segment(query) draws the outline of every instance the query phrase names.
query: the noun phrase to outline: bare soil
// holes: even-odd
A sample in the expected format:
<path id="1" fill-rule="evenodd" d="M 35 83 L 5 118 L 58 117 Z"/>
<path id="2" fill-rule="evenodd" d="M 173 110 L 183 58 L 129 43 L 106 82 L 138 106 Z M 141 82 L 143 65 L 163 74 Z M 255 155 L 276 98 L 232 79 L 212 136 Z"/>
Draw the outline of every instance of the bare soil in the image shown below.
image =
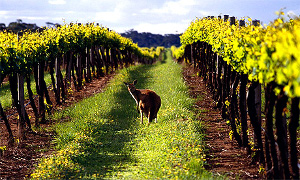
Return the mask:
<path id="1" fill-rule="evenodd" d="M 17 143 L 17 141 L 13 147 L 7 147 L 7 142 L 8 134 L 4 122 L 0 120 L 0 147 L 6 146 L 6 149 L 2 151 L 0 149 L 0 179 L 25 179 L 29 177 L 33 170 L 36 164 L 39 162 L 40 158 L 50 155 L 53 151 L 53 144 L 51 144 L 55 134 L 51 129 L 51 128 L 55 122 L 50 121 L 45 124 L 41 124 L 41 128 L 33 132 L 26 132 L 26 139 L 21 143 Z M 94 95 L 98 93 L 103 91 L 103 89 L 114 75 L 115 74 L 110 74 L 112 75 L 107 75 L 98 79 L 94 79 L 91 83 L 86 83 L 80 91 L 76 91 L 74 87 L 72 87 L 72 93 L 68 95 L 68 99 L 61 105 L 54 105 L 53 111 L 57 111 L 65 108 L 81 100 Z M 17 130 L 17 114 L 9 117 L 9 121 L 14 135 L 16 138 Z M 26 111 L 31 118 L 32 125 L 35 120 L 33 111 L 30 105 L 26 107 Z M 55 103 L 54 95 L 54 91 L 48 91 L 52 102 Z M 16 111 L 14 108 L 10 108 L 5 111 L 7 115 L 11 114 Z"/>

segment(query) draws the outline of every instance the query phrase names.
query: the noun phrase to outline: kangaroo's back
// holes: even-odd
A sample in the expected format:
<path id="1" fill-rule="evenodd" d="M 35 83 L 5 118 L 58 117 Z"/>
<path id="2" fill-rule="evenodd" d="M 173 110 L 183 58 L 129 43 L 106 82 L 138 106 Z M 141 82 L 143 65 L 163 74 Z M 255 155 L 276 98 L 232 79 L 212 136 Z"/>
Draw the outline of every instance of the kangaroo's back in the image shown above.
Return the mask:
<path id="1" fill-rule="evenodd" d="M 146 89 L 144 90 L 140 90 L 143 97 L 142 96 L 141 104 L 144 109 L 145 109 L 149 108 L 150 112 L 149 122 L 152 122 L 153 119 L 157 118 L 157 114 L 160 108 L 161 104 L 161 100 L 160 96 L 158 96 L 155 92 L 151 90 Z"/>
<path id="2" fill-rule="evenodd" d="M 154 118 L 156 123 L 157 121 L 157 114 L 160 108 L 161 104 L 161 99 L 154 91 L 147 89 L 137 89 L 136 90 L 135 85 L 137 81 L 136 80 L 132 82 L 134 83 L 125 83 L 125 84 L 128 88 L 129 93 L 130 93 L 135 100 L 137 104 L 138 107 L 136 107 L 140 110 L 141 116 L 141 123 L 143 123 L 143 113 L 147 116 L 149 124 Z"/>

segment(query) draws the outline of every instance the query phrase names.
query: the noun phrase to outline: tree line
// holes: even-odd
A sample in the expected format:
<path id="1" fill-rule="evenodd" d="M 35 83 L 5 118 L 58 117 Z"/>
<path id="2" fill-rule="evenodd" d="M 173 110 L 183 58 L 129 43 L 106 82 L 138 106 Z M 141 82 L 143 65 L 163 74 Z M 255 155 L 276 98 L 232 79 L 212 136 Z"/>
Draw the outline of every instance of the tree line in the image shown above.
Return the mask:
<path id="1" fill-rule="evenodd" d="M 7 27 L 4 23 L 0 23 L 0 31 L 4 31 L 5 30 L 10 31 L 16 33 L 20 31 L 29 30 L 35 31 L 39 29 L 41 27 L 37 26 L 34 22 L 33 24 L 31 23 L 26 23 L 21 20 L 22 19 L 18 19 L 14 22 L 9 23 L 9 24 Z"/>
<path id="2" fill-rule="evenodd" d="M 139 32 L 133 29 L 130 30 L 125 32 L 126 33 L 121 33 L 122 36 L 128 38 L 132 39 L 134 43 L 136 43 L 141 47 L 155 47 L 162 46 L 168 48 L 172 46 L 174 46 L 178 47 L 181 45 L 180 42 L 180 37 L 179 39 L 180 34 L 167 34 L 163 35 L 159 34 L 154 34 L 147 32 L 143 32 L 139 33 Z"/>

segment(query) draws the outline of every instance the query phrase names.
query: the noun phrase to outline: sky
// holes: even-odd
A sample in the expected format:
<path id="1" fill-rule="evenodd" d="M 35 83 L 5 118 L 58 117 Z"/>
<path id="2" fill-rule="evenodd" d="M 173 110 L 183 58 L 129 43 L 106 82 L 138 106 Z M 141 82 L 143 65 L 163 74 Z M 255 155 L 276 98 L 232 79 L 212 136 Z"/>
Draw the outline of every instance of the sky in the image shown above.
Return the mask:
<path id="1" fill-rule="evenodd" d="M 14 22 L 19 19 L 26 23 L 35 23 L 39 26 L 46 26 L 46 22 L 58 23 L 61 24 L 73 22 L 74 23 L 90 23 L 94 22 L 120 33 L 133 29 L 142 32 L 149 32 L 157 34 L 167 34 L 182 33 L 186 30 L 190 23 L 198 17 L 214 16 L 225 15 L 234 16 L 238 18 L 248 17 L 259 20 L 266 24 L 273 20 L 278 16 L 274 13 L 282 9 L 287 14 L 300 16 L 300 0 L 208 0 L 0 0 L 0 23 L 5 23 L 7 27 L 10 22 Z"/>

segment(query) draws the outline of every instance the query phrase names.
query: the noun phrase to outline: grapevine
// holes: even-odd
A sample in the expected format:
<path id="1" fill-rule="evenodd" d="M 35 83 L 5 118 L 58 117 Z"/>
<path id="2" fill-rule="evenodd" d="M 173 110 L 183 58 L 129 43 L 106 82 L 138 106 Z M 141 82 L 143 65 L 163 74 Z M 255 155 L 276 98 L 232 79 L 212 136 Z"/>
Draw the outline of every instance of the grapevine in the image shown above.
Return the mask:
<path id="1" fill-rule="evenodd" d="M 26 82 L 29 99 L 35 115 L 35 126 L 46 122 L 45 115 L 45 111 L 50 112 L 53 107 L 44 78 L 44 71 L 47 69 L 51 77 L 52 86 L 55 96 L 56 103 L 61 104 L 66 98 L 73 80 L 74 87 L 79 91 L 81 89 L 84 82 L 90 82 L 93 75 L 99 77 L 104 76 L 104 68 L 108 74 L 119 67 L 128 66 L 137 62 L 149 64 L 155 61 L 163 50 L 163 47 L 147 49 L 142 49 L 130 39 L 123 37 L 117 33 L 108 29 L 92 24 L 67 24 L 53 28 L 41 29 L 36 32 L 26 31 L 21 31 L 16 34 L 8 31 L 0 32 L 0 85 L 6 77 L 9 81 L 12 98 L 20 118 L 18 120 L 18 136 L 21 142 L 25 139 L 25 124 L 29 130 L 32 130 L 29 118 L 24 107 L 24 82 Z M 8 120 L 0 103 L 1 120 L 4 120 L 9 133 L 9 143 L 13 144 L 13 138 Z M 30 76 L 34 76 L 38 101 L 38 107 L 35 105 L 30 83 Z M 61 68 L 65 68 L 66 75 L 63 77 Z"/>
<path id="2" fill-rule="evenodd" d="M 300 19 L 292 19 L 286 22 L 283 17 L 279 17 L 266 27 L 260 26 L 254 26 L 251 19 L 248 18 L 247 26 L 239 26 L 237 22 L 232 25 L 227 21 L 216 18 L 207 18 L 197 19 L 193 21 L 181 37 L 182 47 L 178 48 L 174 53 L 177 59 L 178 58 L 183 55 L 182 50 L 188 45 L 198 42 L 205 42 L 211 45 L 214 52 L 223 57 L 224 60 L 234 68 L 237 72 L 247 74 L 250 80 L 257 80 L 261 83 L 266 84 L 274 80 L 279 85 L 283 86 L 285 94 L 291 97 L 300 97 Z"/>
<path id="3" fill-rule="evenodd" d="M 1 77 L 12 72 L 26 72 L 31 71 L 32 65 L 38 62 L 48 60 L 52 57 L 55 57 L 59 54 L 64 54 L 71 50 L 78 53 L 84 51 L 86 47 L 90 47 L 93 45 L 97 45 L 112 48 L 117 48 L 121 50 L 128 50 L 139 56 L 150 58 L 153 58 L 156 54 L 155 50 L 154 52 L 144 51 L 129 39 L 122 36 L 115 32 L 99 26 L 94 26 L 94 24 L 82 25 L 74 24 L 57 27 L 56 29 L 52 28 L 47 29 L 40 32 L 34 32 L 26 31 L 19 34 L 16 34 L 8 32 L 0 32 L 0 66 Z"/>
<path id="4" fill-rule="evenodd" d="M 266 164 L 267 178 L 271 178 L 280 179 L 284 178 L 288 179 L 292 177 L 296 180 L 299 176 L 299 171 L 297 159 L 297 128 L 299 124 L 300 71 L 300 18 L 286 20 L 283 12 L 279 12 L 279 17 L 267 26 L 262 26 L 248 17 L 246 27 L 244 18 L 237 22 L 233 16 L 228 22 L 224 15 L 224 19 L 208 17 L 194 20 L 180 38 L 183 45 L 179 48 L 172 47 L 173 55 L 179 61 L 185 60 L 188 63 L 193 64 L 199 71 L 197 75 L 202 76 L 213 96 L 216 102 L 216 108 L 220 108 L 222 116 L 231 126 L 230 137 L 234 138 L 237 142 L 239 147 L 244 147 L 248 149 L 248 153 L 253 155 L 252 161 L 258 161 L 261 165 Z M 254 132 L 254 148 L 250 148 L 247 130 L 248 116 Z M 265 86 L 265 106 L 264 119 L 262 119 L 262 93 L 261 88 Z M 288 124 L 287 120 L 287 113 L 291 113 Z M 261 132 L 263 128 L 265 135 Z M 292 166 L 292 171 L 288 168 Z M 279 152 L 275 147 L 278 146 Z M 280 161 L 277 159 L 280 155 Z"/>

